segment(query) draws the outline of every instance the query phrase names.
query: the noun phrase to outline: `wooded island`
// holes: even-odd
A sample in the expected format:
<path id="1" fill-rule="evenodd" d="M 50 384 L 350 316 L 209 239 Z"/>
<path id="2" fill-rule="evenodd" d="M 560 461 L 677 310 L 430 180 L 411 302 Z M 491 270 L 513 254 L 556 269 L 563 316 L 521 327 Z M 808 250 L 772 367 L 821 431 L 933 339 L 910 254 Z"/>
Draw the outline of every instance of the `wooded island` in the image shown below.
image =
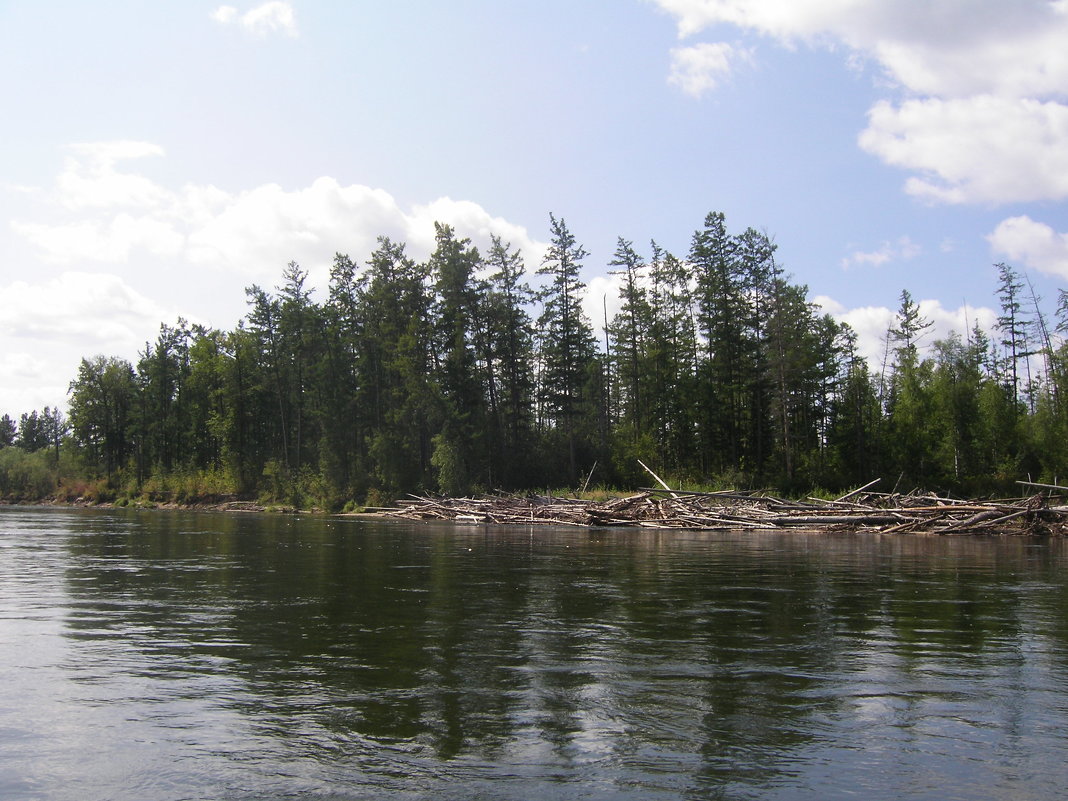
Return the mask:
<path id="1" fill-rule="evenodd" d="M 887 333 L 884 363 L 875 369 L 857 353 L 856 333 L 807 301 L 808 287 L 792 283 L 775 258 L 776 245 L 753 228 L 730 234 L 722 213 L 709 213 L 681 257 L 652 243 L 645 255 L 621 237 L 609 267 L 621 280 L 620 308 L 600 342 L 582 307 L 584 250 L 563 220 L 550 214 L 550 247 L 531 276 L 521 253 L 495 236 L 484 254 L 446 225 L 436 224 L 436 249 L 425 263 L 408 257 L 404 244 L 382 237 L 364 265 L 337 254 L 325 299 L 316 299 L 299 264 L 288 264 L 275 291 L 249 286 L 247 316 L 231 331 L 165 323 L 134 364 L 113 356 L 85 357 L 70 384 L 67 415 L 52 407 L 0 421 L 0 498 L 175 501 L 231 497 L 328 510 L 380 505 L 409 493 L 463 494 L 593 485 L 633 488 L 649 483 L 639 458 L 677 487 L 766 488 L 800 497 L 819 488 L 834 494 L 880 476 L 891 485 L 967 496 L 1018 495 L 1017 479 L 1054 482 L 1068 472 L 1068 349 L 1060 335 L 1068 329 L 1068 302 L 1062 289 L 1055 320 L 1047 320 L 1023 278 L 1012 267 L 998 264 L 1000 313 L 995 331 L 974 329 L 933 343 L 923 341 L 929 325 L 907 290 Z"/>

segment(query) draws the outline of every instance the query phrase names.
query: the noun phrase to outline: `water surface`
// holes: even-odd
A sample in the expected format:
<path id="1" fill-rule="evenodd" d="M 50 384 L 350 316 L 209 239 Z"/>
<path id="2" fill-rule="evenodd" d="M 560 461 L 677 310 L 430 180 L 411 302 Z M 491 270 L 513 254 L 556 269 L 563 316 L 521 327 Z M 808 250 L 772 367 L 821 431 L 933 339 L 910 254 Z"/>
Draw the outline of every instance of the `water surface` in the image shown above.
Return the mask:
<path id="1" fill-rule="evenodd" d="M 1059 799 L 1068 783 L 1068 552 L 1063 541 L 1004 537 L 943 538 L 464 527 L 254 515 L 0 508 L 0 798 L 58 800 L 465 798 L 482 799 Z"/>

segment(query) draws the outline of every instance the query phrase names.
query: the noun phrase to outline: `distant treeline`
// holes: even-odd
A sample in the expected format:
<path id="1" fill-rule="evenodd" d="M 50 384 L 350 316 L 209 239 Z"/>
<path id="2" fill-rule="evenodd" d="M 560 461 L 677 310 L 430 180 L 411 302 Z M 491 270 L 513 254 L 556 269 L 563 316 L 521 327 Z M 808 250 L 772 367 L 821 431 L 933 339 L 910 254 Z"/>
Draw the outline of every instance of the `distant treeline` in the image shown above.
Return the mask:
<path id="1" fill-rule="evenodd" d="M 1051 480 L 1068 474 L 1068 349 L 1054 337 L 1068 327 L 1068 307 L 1062 290 L 1056 321 L 1047 321 L 1014 268 L 998 264 L 1001 313 L 995 331 L 974 330 L 934 343 L 925 359 L 918 349 L 930 327 L 907 290 L 887 335 L 885 363 L 875 370 L 858 354 L 856 334 L 807 301 L 807 287 L 791 283 L 775 259 L 776 245 L 754 228 L 732 235 L 722 213 L 709 213 L 682 258 L 652 243 L 646 255 L 621 237 L 609 267 L 621 280 L 621 305 L 601 343 L 583 309 L 580 271 L 587 254 L 563 221 L 550 214 L 550 244 L 533 291 L 522 254 L 495 236 L 484 254 L 446 225 L 436 225 L 436 249 L 425 263 L 410 259 L 403 244 L 383 237 L 364 265 L 337 254 L 325 299 L 315 300 L 300 266 L 290 262 L 274 292 L 248 287 L 248 315 L 231 331 L 165 324 L 134 365 L 116 357 L 84 358 L 70 388 L 68 419 L 53 410 L 0 420 L 0 442 L 38 453 L 41 466 L 68 461 L 63 471 L 125 494 L 172 495 L 183 477 L 186 495 L 212 490 L 331 508 L 413 492 L 461 493 L 597 484 L 628 488 L 649 483 L 637 459 L 679 483 L 775 488 L 781 491 L 836 490 L 883 476 L 885 489 L 918 487 L 968 494 L 1010 491 L 1017 477 Z M 25 463 L 4 448 L 0 453 L 0 494 L 13 494 L 12 465 Z"/>

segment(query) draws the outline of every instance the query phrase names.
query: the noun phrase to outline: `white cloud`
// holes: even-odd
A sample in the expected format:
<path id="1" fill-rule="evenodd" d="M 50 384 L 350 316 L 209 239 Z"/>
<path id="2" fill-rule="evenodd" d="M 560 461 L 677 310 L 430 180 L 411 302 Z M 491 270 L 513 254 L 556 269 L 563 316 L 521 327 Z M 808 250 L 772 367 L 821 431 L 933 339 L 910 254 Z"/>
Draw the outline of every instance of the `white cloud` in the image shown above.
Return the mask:
<path id="1" fill-rule="evenodd" d="M 135 360 L 146 341 L 155 339 L 161 322 L 174 321 L 178 315 L 145 296 L 116 275 L 70 271 L 42 281 L 16 281 L 0 288 L 0 335 L 5 345 L 0 359 L 0 413 L 18 414 L 49 405 L 64 407 L 69 382 L 75 375 L 80 359 L 99 353 Z"/>
<path id="2" fill-rule="evenodd" d="M 73 155 L 67 158 L 63 170 L 57 180 L 57 194 L 62 203 L 70 209 L 126 207 L 141 207 L 155 205 L 165 199 L 166 193 L 144 176 L 118 171 L 116 166 L 124 161 L 164 155 L 163 148 L 149 143 L 134 141 L 114 141 L 95 143 L 83 143 L 69 146 Z"/>
<path id="3" fill-rule="evenodd" d="M 59 225 L 13 222 L 12 229 L 39 248 L 45 260 L 55 263 L 66 264 L 81 260 L 109 263 L 124 263 L 129 261 L 131 252 L 141 249 L 156 256 L 174 256 L 181 252 L 184 240 L 171 224 L 147 216 L 135 217 L 121 212 L 107 222 L 85 221 Z"/>
<path id="4" fill-rule="evenodd" d="M 133 152 L 154 156 L 162 150 L 142 143 L 135 147 L 105 144 L 78 147 L 50 191 L 40 193 L 53 201 L 49 220 L 13 221 L 10 228 L 38 249 L 44 260 L 66 266 L 87 261 L 116 265 L 133 262 L 135 254 L 155 257 L 172 266 L 188 265 L 240 275 L 269 285 L 288 261 L 295 260 L 324 277 L 336 251 L 347 252 L 355 259 L 364 260 L 376 246 L 377 236 L 384 235 L 409 244 L 409 254 L 418 259 L 427 258 L 434 246 L 434 221 L 446 223 L 485 251 L 493 233 L 520 250 L 529 265 L 539 265 L 546 245 L 532 238 L 525 228 L 490 214 L 477 203 L 445 197 L 404 210 L 387 191 L 356 184 L 344 186 L 332 177 L 320 177 L 306 187 L 290 190 L 271 183 L 233 194 L 212 186 L 186 185 L 177 191 L 119 167 L 119 161 Z"/>
<path id="5" fill-rule="evenodd" d="M 238 12 L 236 8 L 232 6 L 228 6 L 224 5 L 217 8 L 211 15 L 212 19 L 221 24 L 229 24 L 237 20 Z"/>
<path id="6" fill-rule="evenodd" d="M 1009 5 L 1000 0 L 972 0 L 968 2 L 902 3 L 898 0 L 760 0 L 655 0 L 657 5 L 676 18 L 680 38 L 687 38 L 713 26 L 727 24 L 766 36 L 790 46 L 802 41 L 814 46 L 843 46 L 876 60 L 891 79 L 914 93 L 952 97 L 989 93 L 1012 95 L 1063 95 L 1068 81 L 1068 56 L 1063 45 L 1068 27 L 1068 13 L 1063 2 L 1051 3 L 1046 0 L 1024 0 Z"/>
<path id="7" fill-rule="evenodd" d="M 122 278 L 110 274 L 71 271 L 39 283 L 16 281 L 0 289 L 0 331 L 9 336 L 26 339 L 43 338 L 67 340 L 81 347 L 104 347 L 108 349 L 129 350 L 144 342 L 162 322 L 177 316 L 130 286 Z"/>
<path id="8" fill-rule="evenodd" d="M 822 295 L 812 300 L 838 322 L 848 324 L 857 334 L 858 352 L 869 364 L 872 370 L 877 374 L 882 370 L 885 358 L 889 367 L 893 354 L 887 355 L 887 331 L 895 321 L 897 310 L 882 306 L 866 306 L 849 309 L 831 297 Z M 954 332 L 965 339 L 977 323 L 986 332 L 993 331 L 998 312 L 986 307 L 974 307 L 966 304 L 953 309 L 944 308 L 940 301 L 928 299 L 917 302 L 921 316 L 932 324 L 919 343 L 921 353 L 927 354 L 935 342 L 946 339 Z"/>
<path id="9" fill-rule="evenodd" d="M 78 363 L 55 358 L 53 353 L 44 357 L 20 351 L 8 351 L 0 355 L 0 414 L 8 414 L 17 421 L 20 414 L 42 409 L 46 406 L 64 407 L 68 384 Z"/>
<path id="10" fill-rule="evenodd" d="M 702 43 L 692 46 L 676 48 L 671 51 L 671 71 L 667 81 L 693 97 L 699 97 L 708 91 L 715 89 L 719 83 L 731 75 L 734 60 L 751 60 L 751 53 L 744 49 L 737 49 L 726 43 Z"/>
<path id="11" fill-rule="evenodd" d="M 412 245 L 411 253 L 429 255 L 434 246 L 434 221 L 450 224 L 460 238 L 467 237 L 484 253 L 489 249 L 492 234 L 521 252 L 528 267 L 533 271 L 542 263 L 548 244 L 532 238 L 525 227 L 491 215 L 477 203 L 443 197 L 430 203 L 414 206 L 410 214 L 405 216 L 405 240 Z"/>
<path id="12" fill-rule="evenodd" d="M 857 266 L 869 265 L 875 267 L 892 262 L 909 260 L 922 253 L 922 248 L 911 240 L 908 236 L 903 236 L 893 243 L 886 241 L 875 251 L 854 251 L 848 256 L 842 259 L 841 265 L 845 269 Z"/>
<path id="13" fill-rule="evenodd" d="M 1037 222 L 1026 216 L 1018 216 L 1003 220 L 987 238 L 995 252 L 1004 255 L 1009 259 L 1020 261 L 1025 265 L 1050 275 L 1068 279 L 1068 234 L 1057 232 L 1047 224 Z"/>
<path id="14" fill-rule="evenodd" d="M 906 185 L 907 192 L 922 198 L 946 202 L 1019 202 L 1068 197 L 1068 106 L 1025 99 L 1007 99 L 988 95 L 958 100 L 910 100 L 897 107 L 883 100 L 869 111 L 869 126 L 859 137 L 860 146 L 890 164 L 918 171 L 926 177 L 911 177 Z"/>
<path id="15" fill-rule="evenodd" d="M 246 309 L 243 288 L 251 283 L 275 287 L 286 264 L 293 259 L 310 273 L 309 286 L 324 290 L 335 251 L 347 252 L 358 263 L 365 262 L 382 234 L 407 244 L 410 257 L 425 260 L 434 248 L 434 221 L 445 222 L 485 252 L 494 233 L 520 250 L 531 272 L 540 264 L 547 245 L 531 237 L 524 227 L 492 214 L 476 203 L 445 197 L 404 209 L 384 190 L 322 177 L 293 190 L 272 183 L 234 193 L 208 185 L 167 186 L 138 173 L 129 158 L 163 154 L 161 149 L 140 142 L 77 146 L 52 187 L 30 188 L 32 217 L 10 223 L 11 230 L 34 248 L 43 261 L 68 267 L 62 274 L 0 285 L 0 337 L 4 359 L 0 367 L 0 410 L 27 410 L 60 403 L 81 357 L 99 352 L 133 360 L 146 341 L 154 339 L 161 322 L 172 323 L 179 315 L 223 327 L 233 326 Z M 83 269 L 87 263 L 101 265 L 96 273 Z M 54 372 L 62 383 L 48 385 Z"/>
<path id="16" fill-rule="evenodd" d="M 605 314 L 606 308 L 608 321 L 611 322 L 621 310 L 622 302 L 620 291 L 625 279 L 623 275 L 617 274 L 603 276 L 599 275 L 594 277 L 589 281 L 581 305 L 597 334 L 599 346 L 603 348 L 604 338 Z"/>
<path id="17" fill-rule="evenodd" d="M 17 379 L 28 379 L 32 380 L 41 379 L 47 376 L 47 368 L 43 362 L 26 353 L 15 352 L 13 353 L 6 353 L 0 356 L 0 375 L 11 377 Z"/>
<path id="18" fill-rule="evenodd" d="M 218 7 L 210 16 L 221 25 L 238 24 L 251 33 L 261 36 L 277 33 L 292 37 L 297 36 L 296 16 L 292 7 L 288 2 L 276 0 L 255 7 L 242 14 L 235 7 L 226 5 Z"/>
<path id="19" fill-rule="evenodd" d="M 891 83 L 913 96 L 903 102 L 879 101 L 869 113 L 869 125 L 860 138 L 861 147 L 887 163 L 919 174 L 906 182 L 906 191 L 928 200 L 957 203 L 1000 203 L 1035 200 L 1058 200 L 1068 197 L 1068 55 L 1068 3 L 1028 0 L 1007 4 L 1000 0 L 971 0 L 967 2 L 905 3 L 894 0 L 810 0 L 801 3 L 796 0 L 654 0 L 676 19 L 680 38 L 690 37 L 713 26 L 726 24 L 770 38 L 789 48 L 801 42 L 820 47 L 846 47 L 846 63 L 855 64 L 862 58 L 877 64 Z"/>
<path id="20" fill-rule="evenodd" d="M 404 229 L 396 224 L 404 215 L 387 192 L 362 186 L 341 187 L 334 179 L 322 177 L 303 189 L 287 191 L 277 184 L 268 184 L 227 197 L 215 212 L 190 227 L 188 259 L 195 263 L 212 265 L 253 275 L 267 271 L 277 273 L 281 265 L 292 259 L 302 262 L 328 262 L 336 251 L 364 252 L 372 249 L 378 233 L 399 238 Z"/>

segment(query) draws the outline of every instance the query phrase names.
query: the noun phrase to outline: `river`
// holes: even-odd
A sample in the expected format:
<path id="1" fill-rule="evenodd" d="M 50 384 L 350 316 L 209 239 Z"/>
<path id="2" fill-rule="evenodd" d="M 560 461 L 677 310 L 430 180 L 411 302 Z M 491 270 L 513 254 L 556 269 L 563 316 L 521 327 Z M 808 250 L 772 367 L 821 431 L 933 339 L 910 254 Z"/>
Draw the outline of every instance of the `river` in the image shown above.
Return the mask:
<path id="1" fill-rule="evenodd" d="M 721 534 L 595 529 L 461 527 L 323 517 L 0 507 L 0 798 L 10 801 L 133 801 L 317 799 L 1012 799 L 1061 799 L 1068 780 L 1068 550 L 1065 540 L 739 533 Z"/>

